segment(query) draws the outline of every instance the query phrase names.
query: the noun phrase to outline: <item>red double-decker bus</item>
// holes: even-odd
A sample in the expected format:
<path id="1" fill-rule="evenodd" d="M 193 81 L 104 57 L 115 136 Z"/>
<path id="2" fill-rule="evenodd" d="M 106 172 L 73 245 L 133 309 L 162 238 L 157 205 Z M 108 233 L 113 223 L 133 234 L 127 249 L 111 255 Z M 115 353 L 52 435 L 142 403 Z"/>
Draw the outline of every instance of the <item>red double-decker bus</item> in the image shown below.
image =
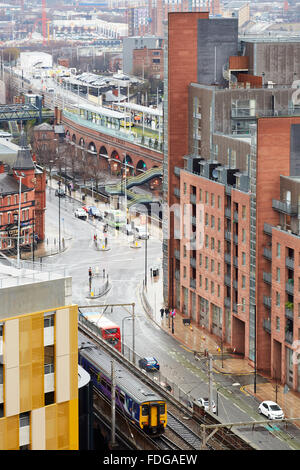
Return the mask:
<path id="1" fill-rule="evenodd" d="M 89 321 L 97 326 L 101 334 L 101 337 L 115 348 L 121 353 L 121 338 L 120 327 L 116 324 L 110 319 L 104 316 L 98 312 L 86 312 L 81 314 Z"/>

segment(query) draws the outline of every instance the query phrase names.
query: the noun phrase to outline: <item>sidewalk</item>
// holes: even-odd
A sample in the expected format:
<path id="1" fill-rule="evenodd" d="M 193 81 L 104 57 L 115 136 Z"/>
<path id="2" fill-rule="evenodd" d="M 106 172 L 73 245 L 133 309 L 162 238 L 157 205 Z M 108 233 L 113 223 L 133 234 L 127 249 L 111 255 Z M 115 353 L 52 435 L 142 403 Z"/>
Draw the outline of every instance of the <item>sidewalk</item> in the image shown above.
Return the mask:
<path id="1" fill-rule="evenodd" d="M 223 355 L 221 349 L 221 341 L 217 337 L 210 334 L 201 327 L 196 325 L 192 320 L 190 325 L 183 325 L 183 319 L 189 317 L 183 316 L 176 311 L 174 323 L 174 334 L 172 334 L 172 319 L 161 318 L 160 309 L 164 307 L 163 298 L 162 273 L 161 272 L 158 278 L 149 278 L 147 289 L 143 291 L 143 286 L 141 289 L 141 298 L 144 309 L 154 322 L 167 333 L 171 335 L 182 344 L 184 348 L 192 352 L 196 351 L 202 356 L 206 351 L 214 356 L 213 368 L 216 373 L 222 374 L 239 376 L 244 375 L 253 375 L 254 371 L 246 359 L 236 356 L 223 345 Z M 295 418 L 300 416 L 300 394 L 291 390 L 287 393 L 284 393 L 284 386 L 277 383 L 277 391 L 275 382 L 257 373 L 257 381 L 256 394 L 254 393 L 252 376 L 249 381 L 251 384 L 240 387 L 241 391 L 247 395 L 255 396 L 259 402 L 266 400 L 276 401 L 282 408 L 287 418 Z M 300 427 L 300 420 L 293 423 Z"/>

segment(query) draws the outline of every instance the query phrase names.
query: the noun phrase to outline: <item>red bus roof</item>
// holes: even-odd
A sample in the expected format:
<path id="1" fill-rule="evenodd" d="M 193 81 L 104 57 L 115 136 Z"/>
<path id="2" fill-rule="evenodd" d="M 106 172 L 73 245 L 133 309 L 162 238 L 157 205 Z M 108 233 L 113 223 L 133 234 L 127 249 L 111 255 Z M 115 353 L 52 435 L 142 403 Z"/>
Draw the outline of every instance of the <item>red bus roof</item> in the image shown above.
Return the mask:
<path id="1" fill-rule="evenodd" d="M 86 312 L 82 314 L 87 320 L 95 324 L 100 328 L 119 328 L 119 326 L 110 319 L 102 315 L 101 313 L 97 312 Z"/>

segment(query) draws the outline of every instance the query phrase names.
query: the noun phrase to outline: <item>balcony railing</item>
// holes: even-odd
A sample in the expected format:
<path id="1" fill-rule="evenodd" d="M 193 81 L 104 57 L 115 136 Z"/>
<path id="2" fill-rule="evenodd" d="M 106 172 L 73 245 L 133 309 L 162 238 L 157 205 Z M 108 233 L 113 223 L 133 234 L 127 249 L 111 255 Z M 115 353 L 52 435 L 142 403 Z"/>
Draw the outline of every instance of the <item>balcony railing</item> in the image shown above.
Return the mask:
<path id="1" fill-rule="evenodd" d="M 229 287 L 231 287 L 231 276 L 227 274 L 225 274 L 224 279 L 225 286 L 226 285 Z"/>
<path id="2" fill-rule="evenodd" d="M 289 320 L 294 320 L 294 314 L 293 310 L 287 307 L 285 307 L 285 314 L 286 318 L 291 319 Z"/>
<path id="3" fill-rule="evenodd" d="M 225 232 L 224 236 L 227 241 L 231 241 L 231 232 L 229 231 L 225 231 Z"/>
<path id="4" fill-rule="evenodd" d="M 230 253 L 226 253 L 225 251 L 224 258 L 226 263 L 231 264 L 231 255 Z"/>
<path id="5" fill-rule="evenodd" d="M 190 201 L 192 204 L 196 204 L 196 195 L 194 194 L 190 194 Z"/>
<path id="6" fill-rule="evenodd" d="M 174 252 L 174 257 L 178 260 L 180 260 L 180 250 L 175 249 Z"/>
<path id="7" fill-rule="evenodd" d="M 286 290 L 289 294 L 294 295 L 294 283 L 289 281 L 287 282 L 286 283 Z"/>
<path id="8" fill-rule="evenodd" d="M 272 236 L 272 225 L 267 223 L 264 223 L 264 229 L 263 229 L 265 233 Z"/>
<path id="9" fill-rule="evenodd" d="M 287 202 L 279 201 L 281 200 L 272 199 L 272 208 L 278 211 L 286 214 L 291 216 L 296 215 L 297 215 L 298 211 L 298 209 L 297 205 L 292 205 L 291 203 Z"/>
<path id="10" fill-rule="evenodd" d="M 272 250 L 265 247 L 264 247 L 263 251 L 263 255 L 266 259 L 271 260 L 272 260 Z"/>
<path id="11" fill-rule="evenodd" d="M 190 265 L 194 268 L 196 268 L 196 258 L 192 257 L 190 259 Z"/>
<path id="12" fill-rule="evenodd" d="M 231 299 L 229 297 L 225 297 L 224 302 L 225 307 L 231 308 L 229 307 L 231 307 Z"/>
<path id="13" fill-rule="evenodd" d="M 293 332 L 289 330 L 290 331 L 286 331 L 285 334 L 285 341 L 289 343 L 289 344 L 293 344 Z"/>
<path id="14" fill-rule="evenodd" d="M 232 284 L 234 289 L 236 289 L 237 291 L 238 287 L 238 281 L 235 279 L 234 279 Z"/>
<path id="15" fill-rule="evenodd" d="M 238 212 L 236 211 L 234 211 L 233 216 L 233 220 L 234 222 L 238 222 Z"/>
<path id="16" fill-rule="evenodd" d="M 238 258 L 239 257 L 235 256 L 233 258 L 233 265 L 236 267 L 238 267 Z"/>
<path id="17" fill-rule="evenodd" d="M 288 267 L 290 269 L 294 270 L 294 258 L 286 257 L 286 267 Z"/>
<path id="18" fill-rule="evenodd" d="M 238 235 L 237 234 L 233 234 L 233 242 L 236 244 L 238 244 Z"/>
<path id="19" fill-rule="evenodd" d="M 175 270 L 175 279 L 179 281 L 180 279 L 180 271 L 179 270 Z"/>
<path id="20" fill-rule="evenodd" d="M 267 308 L 271 309 L 271 297 L 265 296 L 263 296 L 263 303 Z"/>
<path id="21" fill-rule="evenodd" d="M 231 209 L 226 207 L 225 210 L 225 217 L 230 218 L 231 218 Z"/>
<path id="22" fill-rule="evenodd" d="M 190 279 L 190 287 L 194 289 L 196 289 L 196 279 Z"/>
<path id="23" fill-rule="evenodd" d="M 271 334 L 271 319 L 263 319 L 263 326 L 264 330 Z"/>
<path id="24" fill-rule="evenodd" d="M 263 278 L 264 282 L 269 283 L 267 284 L 272 284 L 272 277 L 271 273 L 263 272 Z"/>

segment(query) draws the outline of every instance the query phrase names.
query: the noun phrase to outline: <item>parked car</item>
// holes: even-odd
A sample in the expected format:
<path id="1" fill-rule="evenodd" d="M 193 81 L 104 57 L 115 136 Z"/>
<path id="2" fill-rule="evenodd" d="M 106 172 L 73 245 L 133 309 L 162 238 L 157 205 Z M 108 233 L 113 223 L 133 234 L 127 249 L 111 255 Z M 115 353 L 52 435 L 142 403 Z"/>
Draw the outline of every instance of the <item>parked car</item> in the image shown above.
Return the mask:
<path id="1" fill-rule="evenodd" d="M 77 208 L 74 213 L 75 217 L 86 220 L 87 218 L 87 212 L 82 208 Z"/>
<path id="2" fill-rule="evenodd" d="M 158 361 L 153 357 L 144 357 L 139 360 L 139 367 L 146 370 L 147 371 L 158 371 L 160 367 Z"/>
<path id="3" fill-rule="evenodd" d="M 269 419 L 283 419 L 284 415 L 283 411 L 278 404 L 272 401 L 264 401 L 259 405 L 258 410 L 259 413 L 264 415 Z"/>
<path id="4" fill-rule="evenodd" d="M 196 401 L 199 406 L 203 407 L 205 411 L 210 411 L 209 402 L 209 398 L 198 398 Z M 212 410 L 213 411 L 211 412 L 216 413 L 217 409 L 214 401 L 213 399 L 211 404 Z"/>
<path id="5" fill-rule="evenodd" d="M 89 206 L 88 209 L 88 214 L 100 220 L 103 218 L 103 217 L 99 209 L 95 206 Z"/>
<path id="6" fill-rule="evenodd" d="M 137 238 L 142 239 L 144 240 L 149 239 L 149 233 L 147 233 L 146 228 L 143 226 L 135 226 L 134 230 Z"/>
<path id="7" fill-rule="evenodd" d="M 55 191 L 55 196 L 61 197 L 65 197 L 66 195 L 65 191 L 61 188 L 57 189 Z"/>
<path id="8" fill-rule="evenodd" d="M 121 226 L 121 231 L 127 235 L 133 235 L 133 230 L 130 224 L 126 224 Z"/>

